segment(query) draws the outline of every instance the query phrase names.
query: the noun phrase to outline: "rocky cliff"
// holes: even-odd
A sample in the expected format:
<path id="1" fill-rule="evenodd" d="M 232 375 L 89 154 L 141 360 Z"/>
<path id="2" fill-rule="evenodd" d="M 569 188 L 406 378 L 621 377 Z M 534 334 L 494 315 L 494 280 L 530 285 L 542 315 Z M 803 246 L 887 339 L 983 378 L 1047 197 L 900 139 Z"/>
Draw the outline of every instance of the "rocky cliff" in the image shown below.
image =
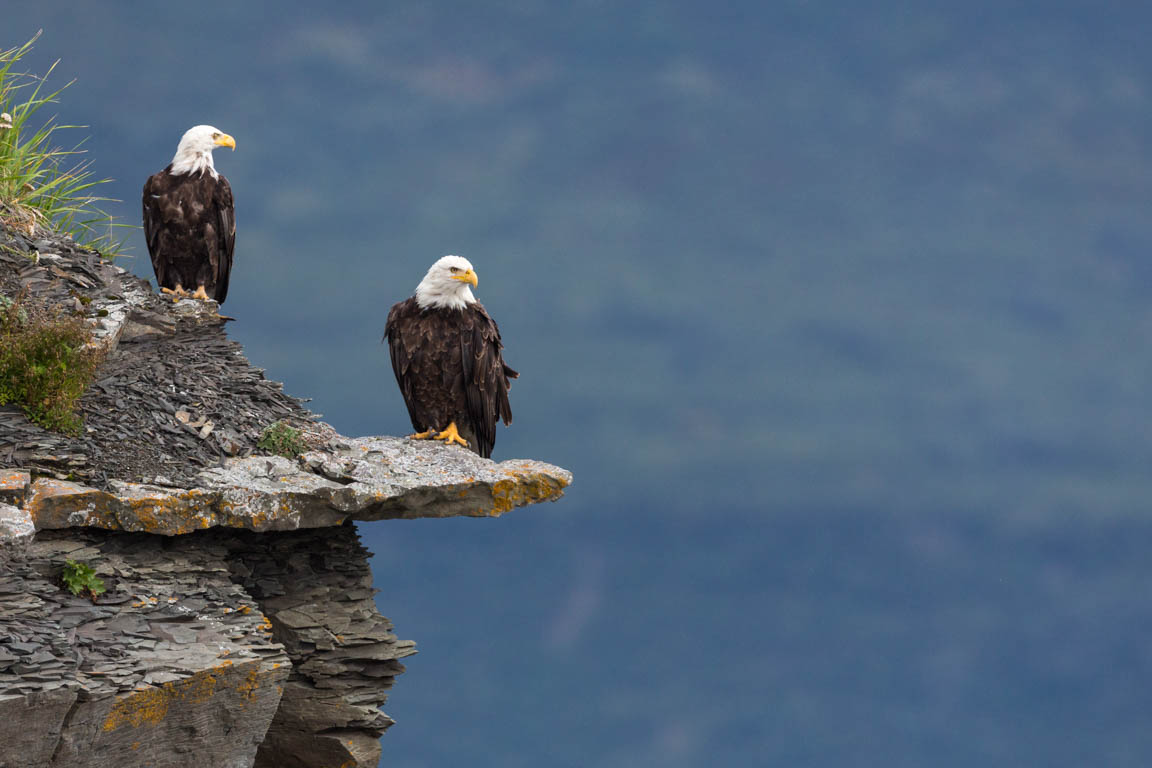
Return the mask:
<path id="1" fill-rule="evenodd" d="M 376 766 L 381 753 L 378 739 L 392 721 L 378 709 L 415 644 L 399 639 L 376 606 L 368 560 L 352 522 L 418 517 L 497 516 L 517 506 L 557 499 L 572 479 L 566 470 L 534 461 L 491 462 L 459 448 L 389 437 L 345 438 L 317 419 L 244 358 L 213 303 L 169 302 L 151 293 L 148 284 L 63 237 L 27 236 L 0 228 L 0 291 L 86 318 L 105 357 L 96 379 L 79 402 L 85 426 L 76 437 L 44 431 L 14 406 L 0 407 L 0 768 L 32 766 L 161 766 L 303 768 Z M 306 450 L 294 459 L 266 455 L 258 446 L 262 432 L 276 421 L 301 429 Z M 96 598 L 73 595 L 61 585 L 66 562 L 86 563 L 107 588 Z"/>

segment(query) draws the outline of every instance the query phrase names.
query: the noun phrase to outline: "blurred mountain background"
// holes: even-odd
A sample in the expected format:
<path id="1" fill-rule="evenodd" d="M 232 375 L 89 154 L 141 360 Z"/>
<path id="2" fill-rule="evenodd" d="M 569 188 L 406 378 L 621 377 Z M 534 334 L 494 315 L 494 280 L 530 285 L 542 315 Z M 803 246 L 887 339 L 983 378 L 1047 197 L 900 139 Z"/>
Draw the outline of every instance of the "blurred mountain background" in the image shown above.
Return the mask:
<path id="1" fill-rule="evenodd" d="M 389 306 L 409 295 L 431 262 L 447 252 L 469 257 L 480 275 L 478 296 L 501 325 L 510 365 L 524 372 L 511 391 L 516 424 L 499 432 L 494 458 L 535 457 L 573 469 L 577 479 L 566 500 L 492 520 L 363 524 L 385 614 L 420 647 L 385 708 L 399 723 L 384 736 L 384 764 L 395 768 L 585 766 L 1118 766 L 1152 765 L 1152 514 L 1152 351 L 1152 215 L 1152 6 L 1126 1 L 823 2 L 819 0 L 574 2 L 102 3 L 39 0 L 3 8 L 3 48 L 44 31 L 28 67 L 67 83 L 58 115 L 77 129 L 124 222 L 138 224 L 142 181 L 169 161 L 185 128 L 209 122 L 237 137 L 237 152 L 215 154 L 236 195 L 239 238 L 226 312 L 249 357 L 347 435 L 411 431 L 380 339 Z M 132 231 L 132 270 L 152 277 L 141 233 Z"/>

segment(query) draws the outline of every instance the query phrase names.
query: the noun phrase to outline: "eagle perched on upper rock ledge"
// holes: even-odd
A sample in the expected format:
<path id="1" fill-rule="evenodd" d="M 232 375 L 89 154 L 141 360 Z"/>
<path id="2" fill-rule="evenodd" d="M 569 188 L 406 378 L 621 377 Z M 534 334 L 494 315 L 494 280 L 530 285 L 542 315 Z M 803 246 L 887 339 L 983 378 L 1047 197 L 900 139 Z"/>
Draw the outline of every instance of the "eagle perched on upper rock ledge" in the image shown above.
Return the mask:
<path id="1" fill-rule="evenodd" d="M 215 170 L 212 153 L 217 146 L 236 147 L 233 137 L 209 125 L 198 125 L 184 133 L 171 164 L 147 180 L 143 190 L 143 224 L 149 253 L 161 291 L 172 296 L 175 301 L 186 296 L 202 300 L 213 299 L 222 305 L 227 295 L 235 241 L 235 223 L 233 197 L 229 182 Z"/>

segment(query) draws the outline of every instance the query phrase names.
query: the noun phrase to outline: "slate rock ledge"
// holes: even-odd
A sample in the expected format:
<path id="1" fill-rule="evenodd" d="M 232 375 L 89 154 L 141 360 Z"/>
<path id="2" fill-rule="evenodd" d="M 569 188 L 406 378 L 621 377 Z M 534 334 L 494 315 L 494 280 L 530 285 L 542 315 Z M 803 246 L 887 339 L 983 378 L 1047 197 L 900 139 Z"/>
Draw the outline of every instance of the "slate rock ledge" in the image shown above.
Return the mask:
<path id="1" fill-rule="evenodd" d="M 213 302 L 163 301 L 142 281 L 65 237 L 9 231 L 0 222 L 0 292 L 10 298 L 21 295 L 88 319 L 105 358 L 96 381 L 79 403 L 87 428 L 76 438 L 46 432 L 28 421 L 17 407 L 0 407 L 0 768 L 86 767 L 373 768 L 381 757 L 380 735 L 393 723 L 379 708 L 415 644 L 398 638 L 376 605 L 372 574 L 353 521 L 451 517 L 496 517 L 516 507 L 558 499 L 573 479 L 568 471 L 530 459 L 493 462 L 460 448 L 396 437 L 344 437 L 248 364 Z M 261 430 L 277 420 L 299 428 L 309 449 L 295 460 L 264 454 L 258 447 Z M 62 589 L 61 572 L 69 559 L 90 565 L 107 588 L 95 601 Z"/>
<path id="2" fill-rule="evenodd" d="M 220 467 L 202 471 L 196 487 L 178 488 L 112 480 L 108 492 L 67 481 L 44 478 L 29 482 L 24 508 L 37 530 L 82 527 L 176 535 L 214 527 L 243 528 L 254 531 L 278 531 L 337 526 L 347 521 L 460 516 L 496 517 L 513 508 L 558 498 L 572 479 L 569 472 L 537 461 L 515 460 L 496 463 L 461 449 L 391 437 L 341 438 L 331 441 L 327 449 L 308 452 L 295 461 L 274 455 L 226 459 Z M 10 475 L 10 484 L 18 487 L 27 477 Z"/>

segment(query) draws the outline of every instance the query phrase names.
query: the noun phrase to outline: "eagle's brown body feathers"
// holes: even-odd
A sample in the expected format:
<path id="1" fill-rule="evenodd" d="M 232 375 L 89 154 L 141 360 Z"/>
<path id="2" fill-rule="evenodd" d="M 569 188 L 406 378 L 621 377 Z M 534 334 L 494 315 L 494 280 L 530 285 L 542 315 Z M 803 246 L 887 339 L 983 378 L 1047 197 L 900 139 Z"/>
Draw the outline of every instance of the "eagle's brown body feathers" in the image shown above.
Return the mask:
<path id="1" fill-rule="evenodd" d="M 407 406 L 413 427 L 418 432 L 444 430 L 453 421 L 471 449 L 483 457 L 490 457 L 494 444 L 497 419 L 510 425 L 512 418 L 508 394 L 511 380 L 519 374 L 504 364 L 499 328 L 479 302 L 473 302 L 463 309 L 435 308 L 422 309 L 413 297 L 393 306 L 388 317 L 385 334 L 395 375 Z"/>
<path id="2" fill-rule="evenodd" d="M 214 175 L 206 169 L 173 175 L 170 166 L 148 178 L 143 191 L 143 218 L 146 241 L 158 283 L 161 288 L 175 289 L 178 285 L 190 291 L 204 285 L 207 295 L 222 304 L 227 296 L 236 232 L 232 191 L 228 182 L 222 175 Z"/>

